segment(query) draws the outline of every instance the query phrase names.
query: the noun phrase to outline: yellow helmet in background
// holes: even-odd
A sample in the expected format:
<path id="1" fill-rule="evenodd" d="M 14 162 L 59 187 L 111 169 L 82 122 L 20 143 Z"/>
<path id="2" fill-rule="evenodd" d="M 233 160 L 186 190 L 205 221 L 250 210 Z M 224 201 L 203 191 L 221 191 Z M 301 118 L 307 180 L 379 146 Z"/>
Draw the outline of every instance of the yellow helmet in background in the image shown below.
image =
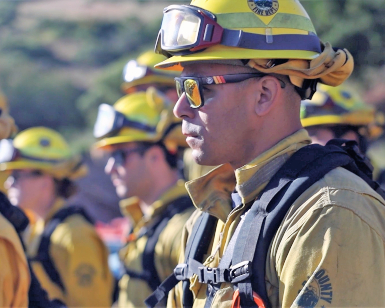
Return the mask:
<path id="1" fill-rule="evenodd" d="M 105 104 L 100 105 L 98 114 L 94 128 L 94 137 L 100 140 L 94 144 L 96 149 L 103 149 L 115 144 L 134 142 L 157 142 L 162 141 L 168 149 L 173 152 L 179 147 L 186 147 L 187 145 L 184 137 L 181 131 L 181 121 L 174 116 L 173 111 L 173 103 L 168 100 L 168 98 L 154 88 L 150 87 L 144 92 L 138 92 L 125 96 L 117 101 L 113 106 Z"/>
<path id="2" fill-rule="evenodd" d="M 169 58 L 156 66 L 165 69 L 182 70 L 183 65 L 193 62 L 207 61 L 240 60 L 242 64 L 252 67 L 263 73 L 274 73 L 288 75 L 292 83 L 307 93 L 299 93 L 303 97 L 309 98 L 315 90 L 315 84 L 319 81 L 323 83 L 335 86 L 342 83 L 351 73 L 353 69 L 353 58 L 347 50 L 334 50 L 329 43 L 323 44 L 317 36 L 313 25 L 307 13 L 298 0 L 193 0 L 190 5 L 172 5 L 164 9 L 164 15 L 155 50 Z"/>
<path id="3" fill-rule="evenodd" d="M 9 114 L 9 108 L 7 100 L 4 94 L 0 92 L 0 139 L 8 138 L 16 134 L 18 130 L 14 120 Z"/>
<path id="4" fill-rule="evenodd" d="M 140 85 L 145 85 L 147 84 L 152 85 L 156 84 L 157 86 L 164 87 L 170 87 L 175 88 L 175 83 L 174 78 L 178 75 L 174 72 L 167 72 L 154 68 L 155 64 L 165 60 L 166 59 L 163 55 L 157 54 L 153 50 L 142 53 L 136 60 L 130 60 L 125 66 L 123 70 L 123 82 L 121 87 L 124 92 L 128 94 L 136 92 L 136 87 Z"/>
<path id="5" fill-rule="evenodd" d="M 306 128 L 316 126 L 326 126 L 330 127 L 337 126 L 350 126 L 360 128 L 364 128 L 367 132 L 361 132 L 362 135 L 369 138 L 377 138 L 382 134 L 385 121 L 384 114 L 376 110 L 372 107 L 364 103 L 358 94 L 345 86 L 333 87 L 323 85 L 319 85 L 318 89 L 311 100 L 304 100 L 301 104 L 301 119 L 302 125 Z"/>
<path id="6" fill-rule="evenodd" d="M 37 170 L 50 175 L 59 180 L 65 179 L 74 180 L 86 175 L 88 171 L 87 166 L 83 163 L 80 155 L 74 155 L 69 146 L 62 136 L 57 132 L 49 128 L 43 127 L 35 127 L 24 130 L 17 135 L 14 140 L 6 139 L 0 141 L 0 171 L 20 169 L 28 169 Z"/>

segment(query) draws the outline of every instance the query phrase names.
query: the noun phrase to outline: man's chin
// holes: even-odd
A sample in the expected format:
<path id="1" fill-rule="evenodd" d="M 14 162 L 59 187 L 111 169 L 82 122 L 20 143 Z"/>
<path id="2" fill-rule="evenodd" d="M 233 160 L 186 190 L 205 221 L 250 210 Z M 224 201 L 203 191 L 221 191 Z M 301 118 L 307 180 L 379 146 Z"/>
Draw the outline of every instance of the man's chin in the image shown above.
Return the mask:
<path id="1" fill-rule="evenodd" d="M 123 199 L 128 198 L 127 193 L 127 189 L 125 187 L 119 186 L 117 187 L 116 188 L 116 194 L 117 194 L 119 198 Z"/>

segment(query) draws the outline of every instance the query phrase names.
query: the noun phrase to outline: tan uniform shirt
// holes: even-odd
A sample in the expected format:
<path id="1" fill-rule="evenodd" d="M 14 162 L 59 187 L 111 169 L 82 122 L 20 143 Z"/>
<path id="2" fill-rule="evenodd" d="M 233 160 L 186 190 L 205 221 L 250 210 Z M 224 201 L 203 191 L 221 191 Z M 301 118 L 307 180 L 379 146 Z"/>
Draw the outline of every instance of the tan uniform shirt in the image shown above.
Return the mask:
<path id="1" fill-rule="evenodd" d="M 385 306 L 385 201 L 361 179 L 343 168 L 337 168 L 313 185 L 298 198 L 289 210 L 272 240 L 266 264 L 266 284 L 270 301 L 273 307 L 352 307 Z M 242 205 L 231 210 L 230 193 L 235 187 L 241 196 L 244 204 L 254 200 L 283 163 L 297 150 L 310 142 L 307 134 L 303 129 L 286 138 L 248 164 L 233 172 L 229 165 L 223 165 L 204 177 L 188 183 L 188 189 L 199 211 L 207 211 L 219 219 L 212 246 L 209 250 L 210 254 L 206 259 L 205 265 L 216 268 L 246 208 Z M 231 307 L 234 290 L 230 284 L 224 283 L 216 294 L 211 307 Z M 195 296 L 194 307 L 203 307 L 206 299 L 206 285 L 200 284 L 194 275 L 191 280 L 191 288 Z M 171 292 L 168 301 L 168 307 L 181 307 L 181 283 Z M 194 220 L 199 215 L 197 211 L 186 225 L 183 240 L 186 242 Z M 183 254 L 180 260 L 184 260 Z"/>
<path id="2" fill-rule="evenodd" d="M 120 254 L 122 261 L 127 268 L 139 272 L 143 272 L 142 260 L 142 256 L 147 240 L 147 236 L 136 238 L 141 229 L 149 225 L 161 215 L 168 205 L 178 198 L 187 195 L 184 181 L 180 180 L 176 185 L 163 194 L 159 200 L 151 205 L 152 213 L 147 217 L 141 217 L 137 214 L 140 211 L 138 203 L 133 199 L 123 200 L 121 206 L 124 213 L 129 214 L 133 221 L 136 222 L 133 232 L 127 245 L 122 249 Z M 168 221 L 167 225 L 161 233 L 155 248 L 154 262 L 159 277 L 161 281 L 168 277 L 178 263 L 181 245 L 181 235 L 184 224 L 194 211 L 193 207 L 175 215 Z M 126 274 L 122 278 L 119 283 L 120 292 L 119 295 L 119 307 L 123 307 L 127 308 L 134 307 L 145 307 L 144 301 L 152 292 L 150 286 L 143 280 L 131 277 Z"/>
<path id="3" fill-rule="evenodd" d="M 0 214 L 0 307 L 28 307 L 28 292 L 30 284 L 30 276 L 27 262 L 24 251 L 19 238 L 12 224 Z"/>
<path id="4" fill-rule="evenodd" d="M 47 292 L 50 299 L 58 299 L 64 302 L 68 307 L 110 307 L 112 303 L 113 279 L 108 266 L 108 250 L 96 232 L 92 224 L 79 215 L 74 215 L 69 217 L 57 226 L 51 236 L 50 248 L 49 252 L 54 265 L 59 273 L 65 287 L 64 292 L 56 283 L 52 282 L 41 263 L 35 261 L 31 262 L 33 270 L 42 286 Z M 64 201 L 58 198 L 45 221 L 41 220 L 37 220 L 26 233 L 24 238 L 26 243 L 27 255 L 32 258 L 36 256 L 40 242 L 42 233 L 53 215 L 64 206 Z"/>

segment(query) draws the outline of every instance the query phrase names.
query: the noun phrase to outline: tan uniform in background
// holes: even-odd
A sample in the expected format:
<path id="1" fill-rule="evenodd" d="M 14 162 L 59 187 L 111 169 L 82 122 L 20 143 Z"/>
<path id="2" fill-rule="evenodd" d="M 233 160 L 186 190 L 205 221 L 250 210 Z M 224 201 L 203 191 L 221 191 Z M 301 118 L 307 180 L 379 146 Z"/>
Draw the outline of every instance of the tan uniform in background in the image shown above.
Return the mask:
<path id="1" fill-rule="evenodd" d="M 381 219 L 385 216 L 385 201 L 360 178 L 342 168 L 337 168 L 329 173 L 300 196 L 287 213 L 271 243 L 266 264 L 266 283 L 269 299 L 273 307 L 302 307 L 306 306 L 339 307 L 346 307 L 357 305 L 361 307 L 382 306 L 385 301 L 385 229 Z M 247 209 L 244 204 L 256 199 L 271 177 L 292 154 L 300 148 L 311 142 L 305 130 L 300 130 L 264 153 L 245 166 L 234 171 L 227 165 L 223 165 L 200 179 L 187 183 L 188 189 L 198 210 L 194 214 L 187 224 L 183 234 L 184 245 L 195 221 L 201 211 L 207 211 L 219 219 L 210 253 L 203 265 L 216 268 L 241 218 Z M 224 282 L 214 299 L 211 307 L 230 307 L 234 290 L 230 284 Z M 205 307 L 207 285 L 199 283 L 194 275 L 190 280 L 195 299 L 193 307 Z M 236 184 L 249 190 L 237 189 L 242 198 L 243 205 L 231 211 L 231 201 L 225 192 L 234 189 Z M 167 307 L 181 307 L 181 282 L 170 294 Z M 219 200 L 212 205 L 208 200 Z M 183 253 L 179 262 L 185 262 Z M 361 275 L 364 268 L 366 275 Z"/>
<path id="2" fill-rule="evenodd" d="M 30 282 L 30 278 L 28 266 L 24 251 L 19 238 L 13 226 L 0 213 L 0 290 L 0 307 L 28 307 L 28 293 Z"/>
<path id="3" fill-rule="evenodd" d="M 121 251 L 120 254 L 123 264 L 130 269 L 140 272 L 143 272 L 142 259 L 142 255 L 148 239 L 147 235 L 137 239 L 138 234 L 144 229 L 156 221 L 173 201 L 183 196 L 187 196 L 187 192 L 184 185 L 184 181 L 179 180 L 177 184 L 162 195 L 152 206 L 152 214 L 148 217 L 142 217 L 134 227 L 128 243 Z M 191 215 L 194 209 L 190 207 L 186 210 L 173 216 L 168 222 L 166 226 L 161 233 L 155 247 L 154 263 L 159 277 L 161 281 L 168 277 L 178 263 L 181 247 L 181 240 L 180 236 L 184 225 L 187 220 Z M 144 306 L 144 300 L 153 292 L 146 281 L 139 279 L 133 278 L 126 274 L 122 278 L 119 283 L 120 292 L 119 295 L 119 307 L 140 307 Z M 131 212 L 130 218 L 134 219 L 135 214 L 133 209 L 138 209 L 135 196 L 133 198 L 122 200 L 121 204 L 123 213 Z"/>
<path id="4" fill-rule="evenodd" d="M 47 291 L 50 298 L 56 298 L 66 303 L 70 307 L 111 307 L 113 283 L 112 275 L 109 270 L 108 265 L 108 253 L 107 249 L 92 225 L 86 219 L 79 215 L 72 215 L 59 224 L 51 235 L 49 253 L 65 287 L 64 291 L 54 282 L 49 277 L 41 263 L 37 261 L 31 261 L 32 267 L 43 288 Z M 63 208 L 65 204 L 63 199 L 57 199 L 45 221 L 41 220 L 37 220 L 35 224 L 31 225 L 25 235 L 26 250 L 29 258 L 33 259 L 37 254 L 42 234 L 46 225 L 50 222 L 51 217 L 59 210 Z"/>

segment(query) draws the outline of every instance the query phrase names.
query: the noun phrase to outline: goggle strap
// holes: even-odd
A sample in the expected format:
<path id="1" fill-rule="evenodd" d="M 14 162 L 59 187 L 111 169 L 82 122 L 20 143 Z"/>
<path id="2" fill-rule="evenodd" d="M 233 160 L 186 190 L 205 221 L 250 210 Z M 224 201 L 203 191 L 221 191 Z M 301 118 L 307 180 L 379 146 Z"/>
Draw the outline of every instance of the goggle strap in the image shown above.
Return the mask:
<path id="1" fill-rule="evenodd" d="M 156 127 L 154 127 L 138 122 L 130 120 L 124 117 L 124 121 L 122 126 L 120 129 L 124 127 L 128 127 L 137 129 L 145 131 L 151 133 L 155 133 L 156 131 Z"/>
<path id="2" fill-rule="evenodd" d="M 291 34 L 285 34 L 269 36 L 269 41 L 265 35 L 245 32 L 241 30 L 236 30 L 224 29 L 221 45 L 250 49 L 265 50 L 296 50 L 311 51 L 321 53 L 321 44 L 319 39 L 314 33 L 309 33 L 309 35 Z"/>

